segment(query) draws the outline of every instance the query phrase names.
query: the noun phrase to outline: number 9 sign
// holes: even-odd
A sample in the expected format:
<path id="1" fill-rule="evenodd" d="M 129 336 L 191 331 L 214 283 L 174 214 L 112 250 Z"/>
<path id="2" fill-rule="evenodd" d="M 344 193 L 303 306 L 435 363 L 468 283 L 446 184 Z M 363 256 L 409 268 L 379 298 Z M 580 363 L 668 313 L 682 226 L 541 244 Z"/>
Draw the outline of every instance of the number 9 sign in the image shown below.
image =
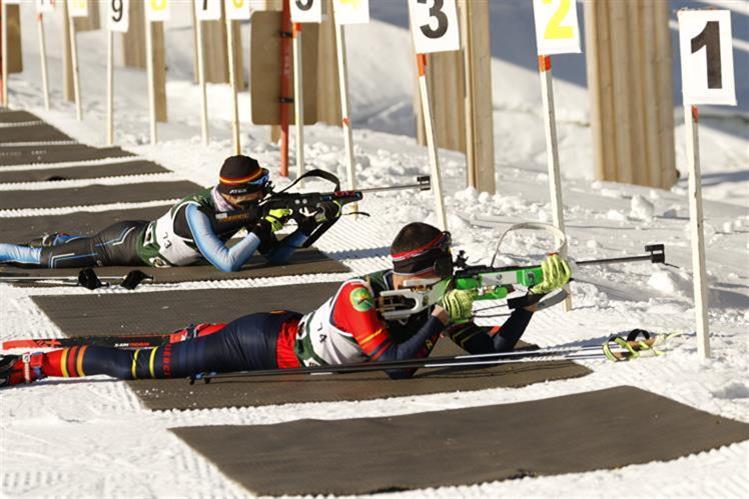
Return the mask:
<path id="1" fill-rule="evenodd" d="M 678 12 L 681 63 L 682 69 L 682 87 L 684 103 L 689 105 L 710 104 L 736 105 L 732 47 L 731 14 L 729 10 L 683 10 Z"/>
<path id="2" fill-rule="evenodd" d="M 170 9 L 169 0 L 145 0 L 146 13 L 146 17 L 149 22 L 164 21 L 169 20 L 170 14 Z"/>
<path id="3" fill-rule="evenodd" d="M 415 52 L 420 54 L 460 50 L 460 38 L 456 4 L 456 0 L 410 0 L 408 1 Z"/>
<path id="4" fill-rule="evenodd" d="M 109 31 L 126 33 L 129 28 L 129 0 L 108 0 L 109 7 L 108 14 L 108 27 Z"/>
<path id="5" fill-rule="evenodd" d="M 537 50 L 538 55 L 549 55 L 565 53 L 581 53 L 580 34 L 575 0 L 533 0 L 533 8 L 536 31 Z"/>

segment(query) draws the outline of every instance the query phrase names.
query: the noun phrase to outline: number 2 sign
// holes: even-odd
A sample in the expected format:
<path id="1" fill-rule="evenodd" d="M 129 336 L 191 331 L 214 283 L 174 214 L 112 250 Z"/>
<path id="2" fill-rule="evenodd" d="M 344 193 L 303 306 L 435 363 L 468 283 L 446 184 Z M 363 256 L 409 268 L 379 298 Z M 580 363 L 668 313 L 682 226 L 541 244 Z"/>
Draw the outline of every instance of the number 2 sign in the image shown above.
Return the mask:
<path id="1" fill-rule="evenodd" d="M 411 22 L 411 27 L 414 43 L 415 52 L 419 54 L 460 50 L 460 38 L 456 4 L 456 0 L 408 0 Z"/>
<path id="2" fill-rule="evenodd" d="M 579 25 L 575 0 L 533 0 L 533 7 L 536 30 L 537 50 L 538 55 L 549 55 L 565 53 L 581 53 Z"/>
<path id="3" fill-rule="evenodd" d="M 108 27 L 109 31 L 126 33 L 129 28 L 129 0 L 108 0 L 109 5 L 108 18 Z"/>
<path id="4" fill-rule="evenodd" d="M 321 23 L 323 14 L 322 9 L 323 0 L 290 0 L 290 7 L 291 21 L 295 23 Z"/>
<path id="5" fill-rule="evenodd" d="M 727 10 L 683 10 L 678 12 L 681 63 L 682 69 L 682 90 L 685 104 L 713 104 L 736 105 L 732 48 L 731 13 Z"/>

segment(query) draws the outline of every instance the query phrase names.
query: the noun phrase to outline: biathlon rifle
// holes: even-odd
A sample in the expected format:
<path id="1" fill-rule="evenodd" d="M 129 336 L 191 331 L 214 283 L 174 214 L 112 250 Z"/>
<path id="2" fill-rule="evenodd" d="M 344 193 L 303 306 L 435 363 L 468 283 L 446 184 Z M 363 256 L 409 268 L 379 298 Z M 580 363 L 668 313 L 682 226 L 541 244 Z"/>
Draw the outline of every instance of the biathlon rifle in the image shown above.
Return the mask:
<path id="1" fill-rule="evenodd" d="M 324 212 L 324 207 L 333 203 L 337 204 L 339 212 L 344 205 L 361 201 L 365 193 L 384 192 L 409 189 L 416 189 L 423 191 L 431 189 L 430 176 L 416 176 L 416 183 L 345 191 L 340 190 L 340 181 L 337 176 L 324 170 L 314 169 L 305 173 L 285 188 L 276 192 L 272 190 L 274 186 L 270 185 L 268 194 L 258 205 L 235 211 L 217 213 L 214 217 L 213 227 L 218 230 L 230 223 L 246 227 L 253 225 L 261 218 L 265 217 L 273 209 L 288 209 L 293 211 L 291 217 L 298 223 L 311 216 L 320 224 L 305 242 L 305 248 L 310 245 L 335 222 L 336 217 Z M 334 185 L 334 190 L 330 192 L 315 192 L 301 193 L 288 191 L 302 180 L 315 178 L 327 181 Z"/>
<path id="2" fill-rule="evenodd" d="M 543 281 L 543 271 L 541 265 L 495 267 L 491 265 L 468 265 L 465 251 L 460 251 L 454 265 L 455 269 L 452 277 L 440 280 L 417 279 L 404 281 L 405 288 L 380 292 L 378 307 L 385 319 L 402 319 L 419 312 L 440 301 L 449 289 L 476 290 L 478 294 L 475 300 L 504 300 L 518 285 L 528 289 Z M 653 263 L 665 263 L 665 251 L 663 243 L 644 246 L 647 254 L 627 257 L 587 260 L 571 262 L 573 266 L 601 265 L 641 261 L 649 261 Z M 567 295 L 566 291 L 561 290 L 557 293 L 540 302 L 542 295 L 529 294 L 524 296 L 507 300 L 508 308 L 513 309 L 535 304 L 539 310 L 560 303 Z"/>

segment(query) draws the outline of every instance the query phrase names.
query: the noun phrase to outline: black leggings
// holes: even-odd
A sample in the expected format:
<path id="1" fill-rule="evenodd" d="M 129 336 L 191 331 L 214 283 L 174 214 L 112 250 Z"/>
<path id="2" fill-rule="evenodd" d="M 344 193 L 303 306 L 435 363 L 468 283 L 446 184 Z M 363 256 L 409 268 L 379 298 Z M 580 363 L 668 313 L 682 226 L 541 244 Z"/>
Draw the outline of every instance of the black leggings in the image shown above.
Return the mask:
<path id="1" fill-rule="evenodd" d="M 42 248 L 40 259 L 40 266 L 51 268 L 77 268 L 99 266 L 132 266 L 145 265 L 136 252 L 139 239 L 148 224 L 144 221 L 122 221 L 108 227 L 91 237 L 76 237 L 56 246 Z"/>

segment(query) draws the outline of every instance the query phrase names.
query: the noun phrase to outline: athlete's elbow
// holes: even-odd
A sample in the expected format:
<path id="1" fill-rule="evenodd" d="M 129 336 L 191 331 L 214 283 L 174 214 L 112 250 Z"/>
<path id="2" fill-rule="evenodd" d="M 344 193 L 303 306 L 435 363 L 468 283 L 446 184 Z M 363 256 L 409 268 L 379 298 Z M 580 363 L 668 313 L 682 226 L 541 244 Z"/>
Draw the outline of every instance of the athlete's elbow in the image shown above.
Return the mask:
<path id="1" fill-rule="evenodd" d="M 385 371 L 389 378 L 394 380 L 407 379 L 412 378 L 416 370 L 414 369 L 391 369 Z"/>
<path id="2" fill-rule="evenodd" d="M 223 273 L 227 273 L 235 271 L 240 267 L 229 262 L 212 262 L 213 266 L 218 270 Z"/>

